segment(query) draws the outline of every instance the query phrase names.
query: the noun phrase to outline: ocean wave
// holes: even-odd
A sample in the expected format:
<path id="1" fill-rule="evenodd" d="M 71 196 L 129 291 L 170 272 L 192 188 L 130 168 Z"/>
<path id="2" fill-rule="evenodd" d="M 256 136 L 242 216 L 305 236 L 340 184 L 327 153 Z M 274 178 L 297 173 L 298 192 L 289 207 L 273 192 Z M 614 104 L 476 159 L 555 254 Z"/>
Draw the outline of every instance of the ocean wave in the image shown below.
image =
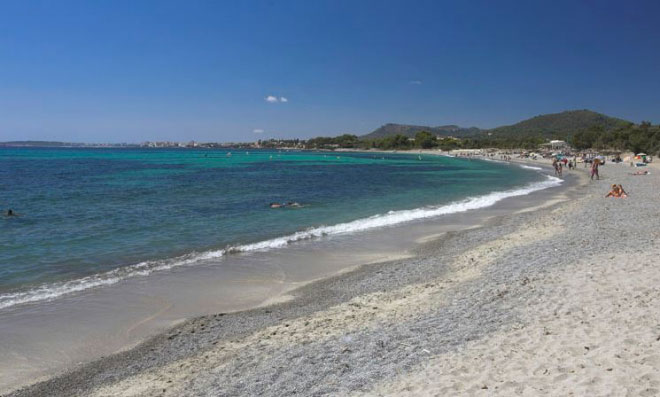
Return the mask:
<path id="1" fill-rule="evenodd" d="M 472 197 L 440 206 L 394 211 L 335 225 L 311 228 L 288 235 L 254 243 L 232 246 L 223 249 L 189 254 L 164 260 L 147 261 L 115 269 L 111 271 L 65 282 L 48 284 L 25 291 L 0 295 L 0 310 L 22 304 L 53 300 L 59 297 L 94 288 L 112 285 L 129 278 L 147 276 L 154 272 L 169 270 L 177 267 L 186 266 L 222 257 L 228 254 L 271 250 L 284 247 L 292 243 L 328 236 L 359 232 L 396 225 L 408 222 L 489 207 L 506 198 L 526 195 L 541 190 L 561 185 L 562 179 L 546 175 L 546 180 L 529 184 L 523 187 L 506 191 L 496 191 L 482 196 Z"/>
<path id="2" fill-rule="evenodd" d="M 543 170 L 541 167 L 530 166 L 526 165 L 519 165 L 520 167 L 525 169 L 536 170 L 540 171 Z"/>

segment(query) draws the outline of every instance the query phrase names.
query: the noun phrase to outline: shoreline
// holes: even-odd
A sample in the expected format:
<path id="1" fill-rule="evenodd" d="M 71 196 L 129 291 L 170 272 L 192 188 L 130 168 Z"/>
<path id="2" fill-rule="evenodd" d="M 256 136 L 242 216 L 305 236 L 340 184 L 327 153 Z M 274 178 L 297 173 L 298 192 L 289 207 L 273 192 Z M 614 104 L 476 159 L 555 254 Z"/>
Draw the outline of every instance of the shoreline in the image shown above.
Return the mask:
<path id="1" fill-rule="evenodd" d="M 138 361 L 169 361 L 174 358 L 181 358 L 209 348 L 210 344 L 228 336 L 208 336 L 209 340 L 192 342 L 204 331 L 209 329 L 199 325 L 222 318 L 225 322 L 230 319 L 239 323 L 251 322 L 251 327 L 234 329 L 238 335 L 254 332 L 277 323 L 279 319 L 272 319 L 273 310 L 290 310 L 295 313 L 286 317 L 298 317 L 344 301 L 345 297 L 338 300 L 324 296 L 311 299 L 311 295 L 306 298 L 302 297 L 321 286 L 350 279 L 359 274 L 366 278 L 378 268 L 394 263 L 403 263 L 419 261 L 428 256 L 428 249 L 422 247 L 415 257 L 384 263 L 359 265 L 319 281 L 313 281 L 309 285 L 286 292 L 284 296 L 294 296 L 292 300 L 278 303 L 265 310 L 263 304 L 254 309 L 220 316 L 206 316 L 185 320 L 184 324 L 149 339 L 131 349 L 73 369 L 73 371 L 19 390 L 15 395 L 38 395 L 52 389 L 52 387 L 63 387 L 62 392 L 76 384 L 81 387 L 104 372 L 114 372 L 112 368 L 125 367 L 127 363 Z M 177 349 L 170 338 L 174 329 L 180 335 L 192 330 L 193 338 L 183 343 L 186 347 Z M 438 239 L 421 245 L 423 247 L 439 245 L 443 241 L 464 232 L 455 233 L 451 232 Z M 142 355 L 164 349 L 168 352 L 157 358 L 147 359 Z M 312 305 L 311 300 L 323 302 Z M 126 372 L 123 376 L 130 376 Z M 153 364 L 146 367 L 152 368 Z"/>
<path id="2" fill-rule="evenodd" d="M 76 278 L 34 285 L 26 288 L 9 289 L 8 298 L 0 293 L 0 310 L 24 304 L 38 303 L 101 286 L 109 286 L 128 279 L 150 275 L 151 273 L 183 267 L 192 262 L 225 257 L 237 253 L 246 253 L 264 251 L 286 247 L 293 243 L 338 234 L 369 231 L 376 228 L 394 226 L 407 222 L 433 217 L 425 215 L 404 219 L 395 219 L 391 222 L 379 222 L 369 225 L 369 220 L 374 217 L 385 218 L 391 213 L 380 213 L 372 216 L 368 216 L 334 224 L 311 227 L 254 241 L 240 242 L 223 246 L 209 247 L 197 251 L 181 252 L 169 257 L 153 259 L 144 259 L 128 263 L 113 269 L 85 275 Z M 500 192 L 493 191 L 486 194 L 466 197 L 466 199 L 481 199 L 493 193 L 511 193 L 532 186 L 529 184 Z M 465 200 L 460 199 L 432 207 L 437 209 L 462 204 Z M 396 215 L 424 209 L 428 207 L 415 208 L 389 211 Z M 453 157 L 437 151 L 429 151 L 425 154 Z M 483 157 L 475 157 L 475 159 L 510 164 L 503 161 L 496 161 Z M 398 154 L 412 155 L 422 151 L 407 151 Z M 353 150 L 344 150 L 359 153 L 369 153 L 369 151 Z M 397 151 L 378 151 L 378 153 L 397 153 Z M 465 211 L 459 208 L 455 212 Z M 353 230 L 343 230 L 349 227 Z"/>

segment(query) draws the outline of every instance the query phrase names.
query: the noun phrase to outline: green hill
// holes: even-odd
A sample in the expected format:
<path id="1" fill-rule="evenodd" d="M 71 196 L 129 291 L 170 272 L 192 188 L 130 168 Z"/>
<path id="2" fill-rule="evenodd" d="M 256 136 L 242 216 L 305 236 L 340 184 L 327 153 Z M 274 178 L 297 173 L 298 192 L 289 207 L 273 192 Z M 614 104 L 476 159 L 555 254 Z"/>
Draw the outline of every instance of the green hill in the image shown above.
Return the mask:
<path id="1" fill-rule="evenodd" d="M 553 138 L 569 138 L 577 132 L 587 129 L 597 127 L 605 131 L 610 131 L 620 128 L 628 127 L 634 123 L 628 121 L 612 117 L 588 110 L 563 111 L 565 112 L 537 116 L 512 125 L 498 127 L 484 132 L 493 137 L 507 137 L 518 138 L 534 136 L 548 139 Z"/>
<path id="2" fill-rule="evenodd" d="M 450 136 L 461 138 L 491 137 L 496 138 L 526 138 L 530 137 L 547 139 L 558 138 L 564 139 L 573 136 L 576 132 L 597 127 L 607 132 L 620 128 L 630 127 L 634 123 L 588 110 L 573 110 L 557 113 L 541 115 L 524 120 L 512 125 L 498 127 L 491 129 L 480 129 L 475 127 L 465 128 L 454 125 L 448 125 L 435 127 L 389 123 L 382 126 L 368 134 L 359 138 L 364 139 L 375 139 L 400 134 L 409 137 L 414 137 L 417 132 L 427 131 L 434 135 L 443 137 Z"/>
<path id="3" fill-rule="evenodd" d="M 440 136 L 444 137 L 449 136 L 459 137 L 476 136 L 482 131 L 476 127 L 466 128 L 460 127 L 456 125 L 449 125 L 433 127 L 427 126 L 410 125 L 400 124 L 388 123 L 371 132 L 361 137 L 363 139 L 374 139 L 397 135 L 400 134 L 409 137 L 414 137 L 416 133 L 423 131 L 427 131 L 436 136 Z"/>

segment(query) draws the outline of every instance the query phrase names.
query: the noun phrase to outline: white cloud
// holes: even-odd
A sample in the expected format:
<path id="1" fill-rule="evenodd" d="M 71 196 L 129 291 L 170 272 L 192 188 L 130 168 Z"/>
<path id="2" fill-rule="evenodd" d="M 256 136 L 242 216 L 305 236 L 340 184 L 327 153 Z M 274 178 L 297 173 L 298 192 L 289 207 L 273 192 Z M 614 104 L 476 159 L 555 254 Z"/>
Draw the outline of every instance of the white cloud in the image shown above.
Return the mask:
<path id="1" fill-rule="evenodd" d="M 263 129 L 255 129 L 254 128 L 253 133 L 257 134 L 261 134 L 265 132 L 264 131 Z"/>
<path id="2" fill-rule="evenodd" d="M 288 102 L 288 98 L 282 96 L 278 97 L 273 95 L 269 95 L 265 97 L 264 100 L 269 103 L 284 103 Z"/>
<path id="3" fill-rule="evenodd" d="M 412 80 L 408 82 L 410 83 L 408 84 L 415 85 L 422 85 L 422 81 L 420 80 Z"/>

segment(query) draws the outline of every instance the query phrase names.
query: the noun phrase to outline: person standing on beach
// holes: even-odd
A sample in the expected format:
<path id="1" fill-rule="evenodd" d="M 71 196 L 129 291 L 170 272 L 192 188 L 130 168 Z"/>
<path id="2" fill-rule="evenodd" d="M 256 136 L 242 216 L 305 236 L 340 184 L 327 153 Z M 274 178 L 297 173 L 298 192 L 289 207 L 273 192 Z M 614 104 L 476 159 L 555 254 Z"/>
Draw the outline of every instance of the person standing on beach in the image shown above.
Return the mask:
<path id="1" fill-rule="evenodd" d="M 594 178 L 595 175 L 598 181 L 599 179 L 599 174 L 598 167 L 599 169 L 600 160 L 598 159 L 594 159 L 592 164 L 591 171 L 591 180 L 595 179 Z"/>

